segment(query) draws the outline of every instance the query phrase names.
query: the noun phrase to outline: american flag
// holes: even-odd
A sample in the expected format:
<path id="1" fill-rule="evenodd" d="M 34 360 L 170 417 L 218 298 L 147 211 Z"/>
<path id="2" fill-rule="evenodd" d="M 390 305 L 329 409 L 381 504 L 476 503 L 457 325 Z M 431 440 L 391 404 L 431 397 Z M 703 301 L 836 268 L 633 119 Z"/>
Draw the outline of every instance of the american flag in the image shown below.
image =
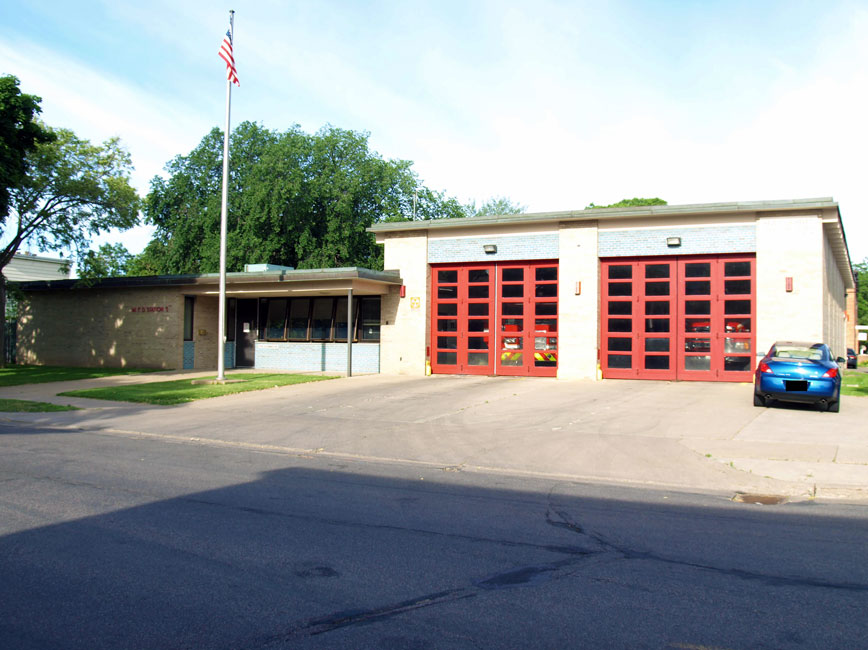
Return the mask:
<path id="1" fill-rule="evenodd" d="M 234 60 L 232 40 L 232 35 L 230 30 L 227 31 L 218 54 L 225 62 L 227 67 L 227 79 L 239 87 L 240 83 L 238 78 Z"/>

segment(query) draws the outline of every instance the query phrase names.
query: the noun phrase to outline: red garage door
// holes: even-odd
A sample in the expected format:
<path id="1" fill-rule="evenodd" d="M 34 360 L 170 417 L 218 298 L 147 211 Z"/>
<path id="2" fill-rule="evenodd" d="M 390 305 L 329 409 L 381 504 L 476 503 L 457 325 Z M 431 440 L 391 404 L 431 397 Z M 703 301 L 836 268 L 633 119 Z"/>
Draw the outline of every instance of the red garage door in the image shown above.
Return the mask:
<path id="1" fill-rule="evenodd" d="M 751 381 L 755 348 L 755 260 L 752 254 L 653 258 L 623 258 L 602 260 L 602 335 L 601 365 L 604 378 L 724 381 Z"/>
<path id="2" fill-rule="evenodd" d="M 431 366 L 434 373 L 519 375 L 528 376 L 555 376 L 557 371 L 558 311 L 558 265 L 555 261 L 514 263 L 447 265 L 432 266 L 432 327 Z"/>

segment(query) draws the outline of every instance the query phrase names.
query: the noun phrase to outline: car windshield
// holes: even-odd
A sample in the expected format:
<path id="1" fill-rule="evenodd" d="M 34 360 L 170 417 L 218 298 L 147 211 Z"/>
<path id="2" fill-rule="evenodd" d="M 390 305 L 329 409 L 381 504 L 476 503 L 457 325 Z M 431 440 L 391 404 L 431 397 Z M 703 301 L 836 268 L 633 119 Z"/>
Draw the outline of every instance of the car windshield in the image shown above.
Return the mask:
<path id="1" fill-rule="evenodd" d="M 777 345 L 775 349 L 774 358 L 787 359 L 820 360 L 824 357 L 821 348 L 800 346 L 796 345 Z"/>

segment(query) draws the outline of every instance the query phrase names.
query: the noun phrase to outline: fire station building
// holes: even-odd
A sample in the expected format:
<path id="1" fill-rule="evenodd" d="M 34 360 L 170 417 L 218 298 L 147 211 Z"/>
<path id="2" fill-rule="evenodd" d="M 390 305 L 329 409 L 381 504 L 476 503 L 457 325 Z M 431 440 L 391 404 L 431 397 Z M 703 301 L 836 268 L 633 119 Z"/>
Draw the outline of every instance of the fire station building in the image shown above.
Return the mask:
<path id="1" fill-rule="evenodd" d="M 297 371 L 344 371 L 418 375 L 433 373 L 582 378 L 724 381 L 750 381 L 758 358 L 778 339 L 825 341 L 836 356 L 844 355 L 856 318 L 846 310 L 855 283 L 838 206 L 831 198 L 805 200 L 618 208 L 376 224 L 370 229 L 384 248 L 385 272 L 358 268 L 301 270 L 258 264 L 227 276 L 227 339 L 223 344 L 226 366 Z M 210 369 L 217 366 L 218 274 L 106 279 L 89 283 L 73 280 L 25 282 L 18 326 L 18 363 Z"/>
<path id="2" fill-rule="evenodd" d="M 718 381 L 751 381 L 756 362 L 776 339 L 825 341 L 837 357 L 845 353 L 847 330 L 855 325 L 855 317 L 848 320 L 846 295 L 855 285 L 838 205 L 830 199 L 619 208 L 378 224 L 370 229 L 385 248 L 385 268 L 400 271 L 403 294 L 392 292 L 383 298 L 381 373 L 421 374 L 428 364 L 432 373 Z"/>

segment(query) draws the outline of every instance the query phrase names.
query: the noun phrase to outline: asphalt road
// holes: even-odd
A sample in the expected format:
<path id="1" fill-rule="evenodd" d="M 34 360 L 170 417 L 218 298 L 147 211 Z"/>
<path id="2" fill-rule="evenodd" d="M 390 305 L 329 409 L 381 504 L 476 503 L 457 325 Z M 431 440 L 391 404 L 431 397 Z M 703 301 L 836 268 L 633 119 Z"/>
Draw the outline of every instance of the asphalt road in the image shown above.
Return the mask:
<path id="1" fill-rule="evenodd" d="M 0 648 L 409 648 L 857 648 L 868 638 L 868 506 L 804 502 L 773 506 L 735 504 L 724 497 L 573 483 L 504 474 L 483 474 L 397 463 L 374 463 L 82 431 L 0 426 Z"/>

